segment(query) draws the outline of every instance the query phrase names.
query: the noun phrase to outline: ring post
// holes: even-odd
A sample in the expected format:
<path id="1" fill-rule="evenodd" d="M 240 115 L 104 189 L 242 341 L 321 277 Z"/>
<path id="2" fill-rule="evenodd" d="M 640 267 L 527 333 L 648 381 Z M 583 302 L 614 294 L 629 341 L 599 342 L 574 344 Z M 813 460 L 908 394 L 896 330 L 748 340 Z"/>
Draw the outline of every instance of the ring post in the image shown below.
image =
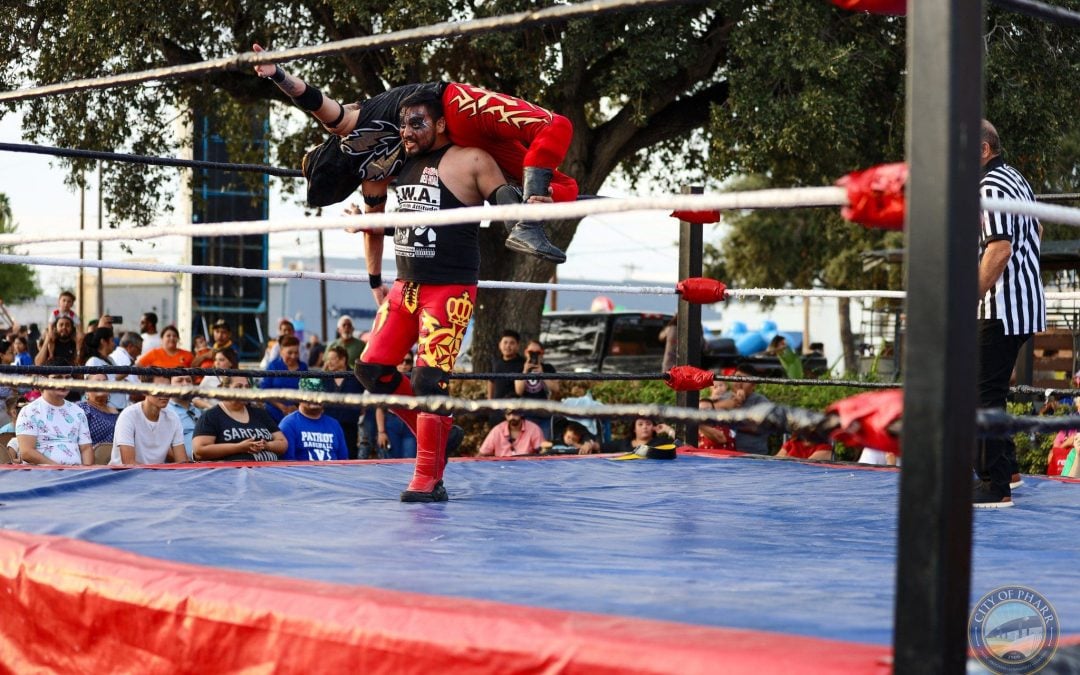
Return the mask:
<path id="1" fill-rule="evenodd" d="M 908 5 L 907 46 L 908 79 L 907 120 L 907 154 L 910 168 L 906 225 L 907 347 L 904 351 L 904 415 L 897 556 L 894 648 L 896 673 L 965 673 L 971 563 L 972 463 L 975 448 L 977 243 L 979 227 L 979 154 L 982 87 L 982 0 L 909 1 Z"/>
<path id="2" fill-rule="evenodd" d="M 687 365 L 702 366 L 702 343 L 701 306 L 695 303 L 690 303 L 680 297 L 677 312 L 677 365 Z M 679 279 L 686 279 L 703 276 L 703 225 L 691 223 L 685 220 L 680 220 Z M 685 444 L 696 447 L 698 443 L 697 425 L 684 423 L 679 425 L 679 437 Z M 679 391 L 676 396 L 677 406 L 697 409 L 699 401 L 699 391 Z M 681 194 L 703 194 L 704 190 L 703 186 L 683 186 Z"/>

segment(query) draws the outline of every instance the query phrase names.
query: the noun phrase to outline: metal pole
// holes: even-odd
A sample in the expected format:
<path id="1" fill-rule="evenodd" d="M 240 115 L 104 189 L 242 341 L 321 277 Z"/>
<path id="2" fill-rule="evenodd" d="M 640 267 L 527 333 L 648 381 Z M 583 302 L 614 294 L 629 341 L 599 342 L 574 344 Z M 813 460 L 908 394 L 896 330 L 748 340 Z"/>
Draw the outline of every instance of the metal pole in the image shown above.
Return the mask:
<path id="1" fill-rule="evenodd" d="M 78 314 L 81 321 L 86 321 L 85 310 L 85 300 L 84 296 L 85 288 L 85 268 L 80 265 L 78 275 Z M 85 230 L 85 176 L 83 173 L 80 188 L 80 233 Z M 84 253 L 85 243 L 80 235 L 79 250 L 79 258 L 84 260 Z"/>
<path id="2" fill-rule="evenodd" d="M 702 330 L 700 305 L 686 302 L 680 298 L 678 305 L 677 338 L 678 342 L 676 364 L 681 365 L 689 364 L 701 367 L 702 359 L 701 344 Z M 679 279 L 703 276 L 703 225 L 680 220 Z M 677 406 L 697 409 L 699 401 L 699 391 L 677 392 Z M 696 446 L 698 442 L 697 424 L 682 424 L 680 437 L 687 445 Z M 703 194 L 704 188 L 700 186 L 683 186 L 681 194 Z"/>
<path id="3" fill-rule="evenodd" d="M 972 464 L 975 449 L 976 371 L 975 343 L 976 329 L 979 151 L 982 90 L 982 0 L 941 0 L 937 2 L 912 2 L 908 4 L 907 49 L 908 56 L 907 147 L 910 176 L 907 188 L 907 348 L 905 352 L 903 463 L 900 490 L 894 643 L 895 673 L 965 673 L 971 568 Z"/>
<path id="4" fill-rule="evenodd" d="M 98 229 L 103 230 L 103 173 L 102 168 L 103 162 L 98 162 Z M 97 274 L 97 290 L 96 294 L 97 308 L 97 316 L 99 317 L 104 314 L 104 299 L 103 276 L 103 269 L 98 267 Z M 103 242 L 98 240 L 97 247 L 98 261 L 103 260 Z"/>
<path id="5" fill-rule="evenodd" d="M 328 339 L 327 306 L 327 289 L 325 280 L 320 280 L 320 305 L 321 329 L 320 340 L 327 344 L 332 341 Z M 321 273 L 325 273 L 326 269 L 323 231 L 319 230 L 318 235 L 319 261 L 319 269 Z"/>

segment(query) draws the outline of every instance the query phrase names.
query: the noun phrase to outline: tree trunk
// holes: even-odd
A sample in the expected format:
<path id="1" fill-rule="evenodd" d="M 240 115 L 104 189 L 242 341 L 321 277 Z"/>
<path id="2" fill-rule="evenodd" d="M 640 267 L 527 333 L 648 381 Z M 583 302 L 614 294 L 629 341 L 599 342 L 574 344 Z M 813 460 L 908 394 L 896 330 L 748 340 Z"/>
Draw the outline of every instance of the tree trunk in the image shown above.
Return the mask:
<path id="1" fill-rule="evenodd" d="M 497 354 L 497 346 L 501 332 L 506 329 L 517 330 L 527 340 L 539 337 L 540 321 L 546 296 L 546 292 L 494 289 L 481 289 L 478 294 L 470 353 L 473 372 L 490 372 L 491 359 Z M 501 223 L 494 223 L 480 232 L 481 263 L 480 276 L 482 280 L 506 280 L 545 283 L 553 277 L 555 264 L 513 252 L 505 248 L 506 231 Z M 564 250 L 569 244 L 577 227 L 577 222 L 561 222 L 547 225 L 550 241 Z"/>
<path id="2" fill-rule="evenodd" d="M 840 336 L 843 351 L 845 374 L 849 376 L 858 372 L 858 364 L 855 341 L 852 331 L 850 315 L 850 298 L 838 298 L 838 312 Z"/>

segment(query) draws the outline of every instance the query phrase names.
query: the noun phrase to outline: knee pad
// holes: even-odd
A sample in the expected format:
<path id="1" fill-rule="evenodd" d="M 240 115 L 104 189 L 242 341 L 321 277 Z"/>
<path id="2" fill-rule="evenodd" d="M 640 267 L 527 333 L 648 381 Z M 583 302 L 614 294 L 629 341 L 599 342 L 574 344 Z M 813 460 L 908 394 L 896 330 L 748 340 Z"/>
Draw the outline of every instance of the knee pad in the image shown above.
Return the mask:
<path id="1" fill-rule="evenodd" d="M 414 393 L 419 396 L 448 395 L 449 378 L 448 373 L 439 368 L 427 366 L 414 367 L 411 379 Z"/>
<path id="2" fill-rule="evenodd" d="M 354 374 L 368 392 L 379 394 L 391 394 L 395 392 L 402 379 L 402 375 L 394 366 L 378 364 L 365 363 L 357 359 L 354 368 Z"/>

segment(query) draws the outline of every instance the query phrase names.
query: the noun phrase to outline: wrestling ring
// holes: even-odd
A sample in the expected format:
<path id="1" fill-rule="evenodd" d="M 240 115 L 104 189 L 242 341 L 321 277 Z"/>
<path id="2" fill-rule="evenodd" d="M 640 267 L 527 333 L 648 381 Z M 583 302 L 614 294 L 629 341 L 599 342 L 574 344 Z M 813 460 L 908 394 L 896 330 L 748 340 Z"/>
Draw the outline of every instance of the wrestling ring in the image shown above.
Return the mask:
<path id="1" fill-rule="evenodd" d="M 934 422 L 907 398 L 908 424 L 901 429 L 897 389 L 870 393 L 871 409 L 816 412 L 776 406 L 729 412 L 696 410 L 696 392 L 712 382 L 714 374 L 684 365 L 656 376 L 687 397 L 681 406 L 629 405 L 588 408 L 589 417 L 626 418 L 645 413 L 689 426 L 710 423 L 857 442 L 869 439 L 904 449 L 904 470 L 829 462 L 807 462 L 681 447 L 676 461 L 614 461 L 612 456 L 451 459 L 447 474 L 449 503 L 403 505 L 396 497 L 412 473 L 411 460 L 218 463 L 132 467 L 0 467 L 0 663 L 10 672 L 331 672 L 848 673 L 947 672 L 950 668 L 915 669 L 913 653 L 935 647 L 912 638 L 908 579 L 968 614 L 988 592 L 1021 582 L 1047 596 L 1061 622 L 1045 672 L 1078 672 L 1080 661 L 1080 595 L 1076 594 L 1080 497 L 1075 480 L 1025 476 L 1019 508 L 970 514 L 968 458 L 959 457 L 959 477 L 941 470 L 951 459 L 917 449 L 929 434 L 991 435 L 1067 429 L 1068 419 L 1017 417 L 975 409 L 967 422 Z M 897 228 L 897 209 L 925 188 L 918 175 L 884 167 L 836 187 L 455 209 L 421 215 L 365 215 L 362 227 L 436 226 L 477 220 L 560 219 L 634 210 L 675 210 L 689 227 L 713 211 L 761 208 L 843 207 L 868 226 Z M 346 395 L 288 390 L 246 391 L 95 381 L 93 390 L 192 394 L 256 401 L 281 399 L 465 413 L 515 409 L 574 414 L 560 403 Z M 774 296 L 904 297 L 927 317 L 927 288 L 918 284 L 906 292 L 728 288 L 689 272 L 677 287 L 618 287 L 620 291 L 678 295 L 681 318 L 695 303 Z M 245 234 L 357 226 L 354 218 L 87 231 L 85 240 Z M 298 276 L 365 283 L 368 277 L 4 255 L 0 262 L 130 269 L 170 273 Z M 88 369 L 24 367 L 0 371 L 0 386 L 88 388 L 82 380 L 47 380 L 43 375 L 76 375 Z M 982 208 L 1034 215 L 1049 222 L 1080 225 L 1080 209 L 985 199 Z M 956 628 L 954 614 L 932 602 L 922 621 L 938 629 Z M 47 234 L 0 235 L 0 247 L 64 239 Z M 935 513 L 917 522 L 941 548 L 911 536 L 911 507 Z M 941 374 L 912 372 L 903 386 L 922 391 Z M 480 287 L 539 291 L 551 285 L 484 281 Z M 940 20 L 939 9 L 912 10 L 911 22 Z M 180 371 L 98 368 L 93 372 L 169 374 Z M 23 91 L 23 97 L 63 93 L 55 86 Z M 556 290 L 591 292 L 612 287 L 558 285 Z M 939 637 L 954 652 L 959 640 L 954 629 Z M 937 295 L 949 296 L 950 285 L 933 278 Z M 135 73 L 120 84 L 161 77 Z M 87 87 L 116 86 L 105 78 Z M 933 326 L 946 330 L 946 313 Z"/>

